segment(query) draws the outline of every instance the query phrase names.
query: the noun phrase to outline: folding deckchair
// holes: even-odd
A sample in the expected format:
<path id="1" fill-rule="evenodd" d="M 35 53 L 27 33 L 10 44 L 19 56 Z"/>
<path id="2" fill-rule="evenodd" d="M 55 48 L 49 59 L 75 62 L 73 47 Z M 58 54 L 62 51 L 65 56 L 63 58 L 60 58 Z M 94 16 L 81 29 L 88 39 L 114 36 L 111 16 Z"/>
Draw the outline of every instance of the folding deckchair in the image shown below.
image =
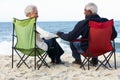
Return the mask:
<path id="1" fill-rule="evenodd" d="M 35 35 L 36 31 L 36 19 L 34 18 L 32 18 L 21 20 L 14 18 L 13 19 L 13 30 L 12 45 L 12 69 L 13 67 L 14 55 L 14 51 L 17 53 L 20 58 L 20 60 L 17 64 L 18 69 L 22 64 L 25 64 L 29 69 L 30 67 L 26 62 L 26 61 L 29 56 L 33 56 L 34 58 L 34 68 L 36 69 L 38 62 L 37 64 L 37 59 L 41 61 L 40 65 L 37 67 L 40 68 L 42 64 L 44 64 L 49 67 L 45 60 L 45 59 L 47 55 L 46 51 L 45 51 L 41 49 L 36 46 L 36 33 Z M 15 42 L 15 38 L 16 40 L 16 45 Z M 22 53 L 23 55 L 20 54 Z"/>
<path id="2" fill-rule="evenodd" d="M 104 66 L 106 68 L 110 69 L 111 67 L 111 66 L 110 62 L 109 62 L 113 54 L 114 54 L 114 65 L 116 70 L 116 61 L 115 48 L 115 44 L 114 40 L 111 40 L 112 32 L 113 23 L 113 19 L 105 22 L 101 22 L 89 21 L 89 35 L 88 44 L 88 48 L 85 53 L 80 54 L 83 55 L 84 59 L 80 67 L 85 69 L 85 64 L 88 63 L 88 70 L 90 69 L 89 65 L 91 62 L 90 58 L 91 59 L 93 57 L 98 57 L 103 55 L 104 60 L 100 61 L 99 59 L 98 62 L 99 64 L 96 69 L 97 70 L 100 68 L 98 67 Z"/>

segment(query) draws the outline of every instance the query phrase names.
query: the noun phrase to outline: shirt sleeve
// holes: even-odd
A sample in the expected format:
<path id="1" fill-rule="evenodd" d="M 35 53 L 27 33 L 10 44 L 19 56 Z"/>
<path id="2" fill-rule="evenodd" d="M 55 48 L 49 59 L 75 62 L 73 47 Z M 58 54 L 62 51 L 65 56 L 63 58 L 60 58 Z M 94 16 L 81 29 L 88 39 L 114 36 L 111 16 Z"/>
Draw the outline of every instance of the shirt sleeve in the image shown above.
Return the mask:
<path id="1" fill-rule="evenodd" d="M 41 28 L 37 25 L 36 24 L 36 29 L 39 34 L 40 32 L 40 35 L 46 39 L 51 39 L 52 38 L 59 37 L 57 35 L 46 31 Z"/>

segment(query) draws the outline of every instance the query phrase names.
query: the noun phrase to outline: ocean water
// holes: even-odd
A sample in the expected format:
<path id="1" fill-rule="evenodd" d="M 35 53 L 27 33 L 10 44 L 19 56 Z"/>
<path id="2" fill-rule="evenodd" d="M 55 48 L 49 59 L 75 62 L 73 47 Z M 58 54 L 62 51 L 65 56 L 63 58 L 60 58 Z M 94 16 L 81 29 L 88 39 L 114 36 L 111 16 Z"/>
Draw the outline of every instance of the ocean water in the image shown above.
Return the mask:
<path id="1" fill-rule="evenodd" d="M 0 54 L 12 54 L 12 36 L 13 26 L 12 22 L 0 22 Z M 37 24 L 42 28 L 47 31 L 51 32 L 52 33 L 56 33 L 58 31 L 62 31 L 66 33 L 72 30 L 76 24 L 78 22 L 76 21 L 58 21 L 56 22 L 38 22 Z M 118 34 L 117 38 L 115 39 L 116 49 L 117 52 L 120 52 L 120 21 L 115 21 L 115 25 L 114 25 L 116 30 Z M 60 44 L 63 49 L 69 53 L 71 53 L 70 47 L 69 46 L 69 42 L 63 40 L 59 38 L 57 40 L 59 44 Z"/>

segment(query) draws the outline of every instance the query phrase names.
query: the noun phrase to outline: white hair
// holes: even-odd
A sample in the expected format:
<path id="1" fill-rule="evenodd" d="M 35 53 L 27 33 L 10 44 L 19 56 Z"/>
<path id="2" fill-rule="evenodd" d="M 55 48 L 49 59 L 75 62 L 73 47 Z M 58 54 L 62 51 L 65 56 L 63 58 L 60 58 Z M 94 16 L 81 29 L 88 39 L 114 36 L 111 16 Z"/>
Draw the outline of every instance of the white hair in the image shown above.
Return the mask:
<path id="1" fill-rule="evenodd" d="M 85 7 L 86 10 L 89 10 L 93 13 L 97 13 L 97 8 L 96 4 L 92 3 L 88 3 Z"/>
<path id="2" fill-rule="evenodd" d="M 26 16 L 30 13 L 34 11 L 35 10 L 37 10 L 37 7 L 34 5 L 29 5 L 25 8 L 24 12 Z"/>

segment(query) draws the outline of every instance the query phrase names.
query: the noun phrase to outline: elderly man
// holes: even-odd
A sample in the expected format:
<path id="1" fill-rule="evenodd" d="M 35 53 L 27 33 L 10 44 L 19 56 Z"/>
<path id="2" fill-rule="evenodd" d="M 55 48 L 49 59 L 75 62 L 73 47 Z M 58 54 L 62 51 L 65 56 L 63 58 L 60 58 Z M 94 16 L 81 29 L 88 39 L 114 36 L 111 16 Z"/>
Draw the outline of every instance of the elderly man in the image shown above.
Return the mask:
<path id="1" fill-rule="evenodd" d="M 97 13 L 97 6 L 93 3 L 88 3 L 85 7 L 84 11 L 85 17 L 85 19 L 78 22 L 75 26 L 73 30 L 68 33 L 64 34 L 66 33 L 61 32 L 57 32 L 57 35 L 64 40 L 69 41 L 71 41 L 78 38 L 83 39 L 88 39 L 89 33 L 88 21 L 91 20 L 101 22 L 101 21 L 103 22 L 108 20 L 104 18 L 101 18 Z M 83 41 L 85 42 L 70 42 L 70 46 L 72 51 L 72 55 L 75 59 L 76 60 L 72 62 L 75 64 L 81 64 L 81 58 L 80 53 L 83 53 L 85 50 L 86 52 L 86 50 L 88 46 L 88 41 Z M 94 66 L 96 66 L 98 63 L 98 59 L 97 57 L 93 57 L 91 61 Z M 114 39 L 117 35 L 117 34 L 114 28 L 113 29 L 113 37 Z"/>

